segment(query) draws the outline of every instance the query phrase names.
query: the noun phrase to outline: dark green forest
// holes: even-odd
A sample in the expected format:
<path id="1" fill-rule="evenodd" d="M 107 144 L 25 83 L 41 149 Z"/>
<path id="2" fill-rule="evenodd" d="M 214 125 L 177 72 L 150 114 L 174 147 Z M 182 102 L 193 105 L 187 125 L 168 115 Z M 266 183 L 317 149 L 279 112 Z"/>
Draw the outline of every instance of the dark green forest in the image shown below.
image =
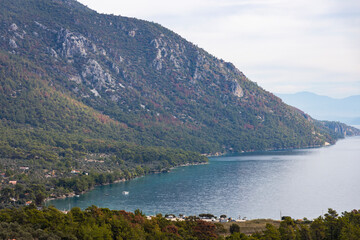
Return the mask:
<path id="1" fill-rule="evenodd" d="M 311 221 L 306 219 L 302 221 L 287 217 L 277 226 L 268 223 L 263 231 L 250 234 L 243 234 L 240 226 L 236 223 L 232 224 L 229 231 L 220 223 L 205 222 L 194 216 L 188 217 L 181 221 L 170 221 L 160 214 L 150 218 L 146 217 L 140 210 L 136 210 L 134 213 L 103 208 L 92 206 L 82 211 L 80 208 L 73 208 L 68 213 L 63 213 L 52 207 L 48 207 L 38 210 L 35 205 L 26 207 L 0 210 L 0 239 L 7 239 L 75 239 L 126 239 L 130 240 L 151 239 L 181 239 L 204 240 L 208 239 L 237 240 L 341 240 L 339 239 L 354 240 L 360 239 L 360 211 L 354 210 L 350 212 L 345 212 L 340 216 L 331 208 L 326 214 Z"/>
<path id="2" fill-rule="evenodd" d="M 340 123 L 317 121 L 300 110 L 288 105 L 250 80 L 232 64 L 215 57 L 170 30 L 151 22 L 119 16 L 99 14 L 73 0 L 0 0 L 0 208 L 8 208 L 1 211 L 2 228 L 7 230 L 0 233 L 23 232 L 36 239 L 59 238 L 69 239 L 84 238 L 93 231 L 104 232 L 103 238 L 116 238 L 118 232 L 129 232 L 130 236 L 145 238 L 147 233 L 165 238 L 169 236 L 190 239 L 199 232 L 198 240 L 205 230 L 216 239 L 216 227 L 198 221 L 172 225 L 160 217 L 158 221 L 147 221 L 139 212 L 135 214 L 92 208 L 83 212 L 77 209 L 66 215 L 51 208 L 37 210 L 33 207 L 13 209 L 28 204 L 41 207 L 46 199 L 70 196 L 91 190 L 94 186 L 123 181 L 148 174 L 159 173 L 181 165 L 207 163 L 205 155 L 307 147 L 318 147 L 333 143 L 347 135 L 359 135 L 360 131 Z M 84 230 L 76 230 L 75 224 L 83 226 Z M 65 231 L 60 226 L 64 226 L 69 222 L 69 229 Z M 24 220 L 11 218 L 20 214 Z M 57 222 L 59 227 L 50 225 Z"/>

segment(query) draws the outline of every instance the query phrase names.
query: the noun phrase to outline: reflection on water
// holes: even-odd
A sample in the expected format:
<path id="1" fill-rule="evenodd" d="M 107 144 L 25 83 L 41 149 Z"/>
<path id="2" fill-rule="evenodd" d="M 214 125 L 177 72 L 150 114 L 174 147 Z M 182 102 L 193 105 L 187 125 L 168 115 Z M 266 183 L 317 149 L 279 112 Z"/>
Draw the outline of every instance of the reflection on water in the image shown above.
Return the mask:
<path id="1" fill-rule="evenodd" d="M 297 218 L 307 217 L 311 218 L 319 216 L 330 207 L 335 209 L 339 212 L 360 208 L 360 191 L 357 185 L 360 181 L 360 137 L 354 137 L 339 141 L 336 145 L 324 148 L 256 153 L 248 153 L 235 156 L 217 157 L 211 158 L 209 164 L 177 168 L 170 173 L 156 174 L 121 183 L 98 187 L 94 190 L 77 198 L 57 200 L 50 202 L 60 209 L 67 209 L 76 206 L 83 208 L 93 205 L 115 209 L 124 209 L 128 211 L 139 209 L 149 215 L 160 213 L 168 213 L 192 215 L 203 213 L 211 213 L 218 215 L 225 214 L 236 218 L 240 216 L 251 218 L 269 218 L 280 219 L 280 213 Z M 124 191 L 129 191 L 128 195 L 121 194 Z"/>

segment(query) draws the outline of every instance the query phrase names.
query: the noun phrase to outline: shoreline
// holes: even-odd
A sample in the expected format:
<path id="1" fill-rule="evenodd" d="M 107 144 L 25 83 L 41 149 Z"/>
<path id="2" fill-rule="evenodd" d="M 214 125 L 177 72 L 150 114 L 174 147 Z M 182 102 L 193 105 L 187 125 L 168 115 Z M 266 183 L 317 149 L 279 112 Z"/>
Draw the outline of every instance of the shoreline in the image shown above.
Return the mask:
<path id="1" fill-rule="evenodd" d="M 128 182 L 117 185 L 113 185 L 97 188 L 92 192 L 80 198 L 75 198 L 63 200 L 56 201 L 46 205 L 47 206 L 53 205 L 58 206 L 58 209 L 62 210 L 66 210 L 71 207 L 77 206 L 82 207 L 80 208 L 85 209 L 90 205 L 92 205 L 88 202 L 93 200 L 89 196 L 96 196 L 96 201 L 92 202 L 96 205 L 99 205 L 105 207 L 116 210 L 122 209 L 126 209 L 126 211 L 133 211 L 137 207 L 143 210 L 146 215 L 153 215 L 158 213 L 167 214 L 171 213 L 178 215 L 180 214 L 193 215 L 201 213 L 212 213 L 218 216 L 224 213 L 232 217 L 237 218 L 238 214 L 236 213 L 242 213 L 241 216 L 246 216 L 249 218 L 247 219 L 266 218 L 279 219 L 279 216 L 269 211 L 261 211 L 255 208 L 252 210 L 251 208 L 241 209 L 237 212 L 237 208 L 229 208 L 225 207 L 221 208 L 221 211 L 217 211 L 216 204 L 214 209 L 212 205 L 206 205 L 210 207 L 205 208 L 210 210 L 208 211 L 202 211 L 202 207 L 194 209 L 188 208 L 184 213 L 183 206 L 187 207 L 187 204 L 177 205 L 168 204 L 168 205 L 159 204 L 153 205 L 157 207 L 150 206 L 144 201 L 139 202 L 135 204 L 130 200 L 125 200 L 128 202 L 126 204 L 118 204 L 104 205 L 105 200 L 105 196 L 111 196 L 110 198 L 106 200 L 108 202 L 110 202 L 112 197 L 115 199 L 126 198 L 121 196 L 121 190 L 129 191 L 132 196 L 136 191 L 137 196 L 132 198 L 136 199 L 143 194 L 136 188 L 127 188 L 128 184 L 134 185 L 131 183 L 135 182 L 135 186 L 140 186 L 140 190 L 145 188 L 140 185 L 145 182 L 150 183 L 145 189 L 149 189 L 153 185 L 151 182 L 155 180 L 156 184 L 155 187 L 158 185 L 160 188 L 162 181 L 167 181 L 166 179 L 170 177 L 173 181 L 173 183 L 170 182 L 165 190 L 160 192 L 163 194 L 170 194 L 178 192 L 180 191 L 167 191 L 168 188 L 172 189 L 175 184 L 182 179 L 184 175 L 188 176 L 187 173 L 189 170 L 195 178 L 188 178 L 194 180 L 194 181 L 190 181 L 188 187 L 190 188 L 196 179 L 200 177 L 201 172 L 207 169 L 211 168 L 215 165 L 222 165 L 217 163 L 217 161 L 222 161 L 215 158 L 209 160 L 209 164 L 204 166 L 196 166 L 189 168 L 180 168 L 172 171 L 172 173 L 167 175 L 153 175 L 148 177 L 146 181 L 145 178 L 138 179 L 132 182 Z M 292 151 L 296 155 L 295 160 L 303 159 L 303 155 L 314 155 L 311 153 L 315 153 L 315 155 L 320 155 L 317 153 L 324 153 L 323 157 L 324 156 L 328 156 L 327 152 L 330 151 L 329 153 L 334 153 L 334 150 L 338 150 L 349 149 L 350 145 L 352 150 L 354 148 L 355 154 L 358 150 L 359 137 L 352 137 L 341 140 L 338 141 L 336 145 L 329 148 L 324 148 L 311 150 L 289 151 L 286 153 L 291 154 Z M 302 217 L 307 216 L 311 219 L 315 218 L 317 216 L 322 215 L 322 211 L 328 208 L 328 206 L 333 206 L 333 204 L 326 204 L 319 210 L 320 208 L 313 211 L 308 211 L 306 208 L 303 215 L 300 210 L 299 212 L 293 211 L 294 209 L 283 209 L 282 205 L 284 204 L 271 204 L 277 206 L 277 208 L 283 210 L 284 215 L 292 216 L 297 219 L 301 219 Z M 270 153 L 266 158 L 260 160 L 265 160 L 270 159 L 277 164 L 281 159 L 273 158 L 272 154 L 273 155 L 281 155 L 284 153 L 278 153 Z M 188 192 L 194 194 L 202 192 L 199 188 L 199 190 Z M 295 166 L 301 166 L 304 161 L 299 161 Z M 178 197 L 183 196 L 188 194 L 183 189 L 183 193 Z M 305 159 L 309 159 L 310 160 L 305 162 L 313 163 L 315 161 L 309 161 L 313 158 L 311 157 Z M 177 206 L 181 211 L 176 211 L 173 206 Z M 177 167 L 183 166 L 190 165 L 188 164 L 181 164 Z M 327 161 L 321 161 L 326 167 Z M 115 189 L 117 190 L 114 193 L 108 190 Z M 247 205 L 246 201 L 243 201 L 243 206 Z M 348 208 L 342 208 L 341 211 L 347 210 Z M 156 179 L 160 178 L 164 180 L 156 181 Z M 128 207 L 128 203 L 132 206 L 135 208 Z M 217 171 L 209 171 L 212 173 L 217 173 Z M 112 196 L 117 192 L 116 198 Z M 355 209 L 357 206 L 349 208 L 349 209 Z M 253 155 L 256 159 L 258 155 Z M 163 200 L 158 198 L 158 202 Z M 330 154 L 335 156 L 336 160 L 336 154 Z M 289 162 L 295 162 L 294 159 Z M 150 196 L 154 190 L 152 189 Z M 249 156 L 247 155 L 243 155 L 244 157 Z M 225 161 L 226 164 L 230 161 Z M 282 160 L 281 164 L 285 163 Z M 174 174 L 177 177 L 173 178 Z M 250 158 L 251 161 L 255 159 Z M 295 210 L 299 209 L 297 206 Z M 304 176 L 302 175 L 295 175 L 298 176 Z M 187 178 L 184 179 L 188 182 Z M 305 152 L 307 154 L 301 154 Z M 337 164 L 335 160 L 335 166 Z M 145 197 L 144 200 L 148 200 Z M 233 207 L 230 204 L 229 207 Z M 353 163 L 354 159 L 351 160 Z M 224 158 L 225 160 L 229 158 Z M 329 162 L 334 162 L 333 160 Z M 310 180 L 312 179 L 310 175 Z M 210 175 L 215 176 L 214 174 Z M 213 190 L 216 188 L 212 188 Z M 356 159 L 356 153 L 355 158 Z M 336 169 L 333 170 L 336 171 Z M 162 207 L 165 206 L 165 208 Z M 269 212 L 269 214 L 266 213 Z"/>
<path id="2" fill-rule="evenodd" d="M 201 154 L 202 156 L 209 157 L 214 157 L 237 155 L 249 153 L 256 153 L 273 152 L 280 151 L 295 150 L 308 149 L 312 149 L 326 147 L 335 145 L 337 142 L 338 141 L 343 139 L 337 139 L 333 144 L 326 142 L 325 141 L 324 145 L 317 145 L 307 146 L 296 148 L 298 147 L 282 148 L 271 148 L 263 150 L 244 150 L 240 152 L 221 152 L 209 153 Z"/>
<path id="3" fill-rule="evenodd" d="M 155 171 L 148 174 L 146 174 L 132 178 L 128 179 L 122 178 L 124 179 L 118 179 L 111 183 L 107 183 L 99 185 L 96 185 L 92 188 L 79 194 L 74 193 L 76 192 L 71 192 L 65 195 L 53 198 L 46 198 L 44 201 L 45 206 L 46 206 L 48 202 L 59 199 L 64 199 L 69 198 L 78 197 L 91 191 L 96 187 L 109 185 L 112 184 L 134 180 L 134 179 L 142 177 L 153 174 L 167 173 L 174 169 L 181 167 L 193 166 L 200 165 L 204 165 L 209 163 L 208 160 L 207 162 L 191 163 L 187 163 L 176 166 L 170 168 L 166 168 L 159 171 Z M 310 146 L 299 148 L 281 148 L 277 149 L 255 150 L 251 150 L 239 152 L 218 152 L 211 154 L 202 154 L 200 155 L 204 156 L 208 158 L 213 157 L 227 156 L 244 154 L 249 153 L 258 153 L 278 151 L 295 150 L 306 149 L 319 148 L 331 146 L 336 144 L 337 141 L 342 139 L 338 139 L 334 144 L 326 145 L 327 144 L 322 145 Z"/>
<path id="4" fill-rule="evenodd" d="M 159 171 L 150 172 L 150 173 L 128 179 L 122 178 L 123 179 L 118 179 L 111 183 L 107 183 L 99 185 L 96 185 L 92 188 L 79 194 L 74 193 L 76 192 L 71 192 L 61 196 L 57 197 L 50 197 L 45 199 L 44 202 L 45 206 L 47 206 L 47 203 L 51 201 L 59 199 L 63 199 L 75 197 L 78 197 L 91 191 L 96 187 L 109 185 L 132 180 L 149 175 L 153 174 L 157 174 L 171 172 L 171 170 L 181 167 L 201 165 L 204 165 L 209 163 L 209 161 L 205 162 L 189 163 L 187 163 L 176 166 L 169 168 L 165 168 Z M 341 139 L 337 139 L 335 143 L 331 144 L 317 145 L 310 146 L 298 148 L 280 148 L 276 149 L 256 150 L 251 150 L 239 152 L 218 152 L 211 154 L 202 154 L 200 155 L 205 156 L 208 158 L 212 157 L 229 156 L 250 153 L 256 154 L 257 153 L 271 152 L 282 151 L 292 150 L 311 149 L 326 147 L 332 146 L 336 144 L 339 140 L 343 140 Z"/>
<path id="5" fill-rule="evenodd" d="M 125 179 L 125 178 L 114 180 L 114 182 L 110 183 L 100 184 L 102 185 L 96 185 L 90 189 L 86 191 L 81 192 L 80 194 L 76 194 L 75 192 L 71 192 L 61 196 L 57 197 L 49 197 L 44 200 L 44 205 L 46 206 L 50 206 L 46 204 L 54 200 L 63 199 L 69 198 L 78 197 L 91 191 L 94 190 L 95 187 L 104 186 L 112 184 L 116 184 L 119 183 L 133 180 L 137 178 L 143 177 L 148 175 L 155 174 L 166 173 L 171 172 L 171 170 L 181 167 L 194 166 L 200 165 L 204 165 L 208 164 L 208 160 L 207 162 L 191 163 L 182 164 L 180 165 L 169 168 L 162 169 L 161 171 L 156 171 L 148 173 L 150 174 L 146 174 L 139 176 L 133 177 L 135 178 Z"/>

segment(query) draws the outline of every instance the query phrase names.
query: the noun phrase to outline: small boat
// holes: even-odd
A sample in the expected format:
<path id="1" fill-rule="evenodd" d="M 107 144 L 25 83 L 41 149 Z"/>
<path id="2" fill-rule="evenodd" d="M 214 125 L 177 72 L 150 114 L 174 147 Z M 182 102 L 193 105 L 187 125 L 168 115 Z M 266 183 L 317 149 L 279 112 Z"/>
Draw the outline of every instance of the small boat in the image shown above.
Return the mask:
<path id="1" fill-rule="evenodd" d="M 123 191 L 122 194 L 124 195 L 128 195 L 130 193 L 127 191 Z"/>

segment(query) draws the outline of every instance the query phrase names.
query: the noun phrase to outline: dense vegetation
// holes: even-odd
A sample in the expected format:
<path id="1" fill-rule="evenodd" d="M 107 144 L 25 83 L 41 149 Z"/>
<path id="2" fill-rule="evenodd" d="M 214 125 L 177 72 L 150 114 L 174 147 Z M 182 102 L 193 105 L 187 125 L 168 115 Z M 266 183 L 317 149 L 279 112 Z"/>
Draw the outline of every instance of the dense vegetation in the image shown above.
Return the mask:
<path id="1" fill-rule="evenodd" d="M 99 14 L 72 0 L 2 0 L 0 10 L 0 188 L 1 207 L 22 205 L 28 200 L 40 205 L 45 198 L 76 194 L 91 189 L 94 185 L 103 184 L 161 171 L 184 164 L 206 162 L 206 158 L 199 153 L 233 152 L 317 146 L 335 142 L 349 128 L 345 125 L 339 130 L 336 124 L 318 122 L 300 111 L 284 104 L 280 99 L 262 89 L 248 79 L 231 64 L 218 59 L 167 29 L 153 23 L 125 17 Z"/>
<path id="2" fill-rule="evenodd" d="M 240 240 L 315 240 L 360 239 L 360 211 L 344 212 L 341 217 L 332 209 L 325 215 L 314 220 L 296 221 L 288 217 L 281 221 L 279 227 L 267 223 L 263 232 L 259 232 L 248 235 L 241 233 L 241 227 L 236 223 L 231 224 L 229 233 L 221 223 L 214 223 L 202 221 L 195 217 L 189 217 L 182 221 L 169 221 L 160 214 L 149 219 L 138 210 L 133 213 L 111 210 L 92 206 L 83 211 L 78 208 L 74 208 L 66 214 L 52 207 L 45 208 L 41 210 L 36 209 L 34 205 L 17 209 L 8 209 L 0 210 L 0 239 L 7 239 L 123 239 L 190 239 L 194 240 L 217 239 Z"/>
<path id="3" fill-rule="evenodd" d="M 132 178 L 146 174 L 163 171 L 167 171 L 172 167 L 190 163 L 206 162 L 208 160 L 199 154 L 182 150 L 159 147 L 145 147 L 130 143 L 135 141 L 131 139 L 125 138 L 128 142 L 120 141 L 125 133 L 131 136 L 132 132 L 118 122 L 52 88 L 46 80 L 47 75 L 40 76 L 35 73 L 44 71 L 21 58 L 0 52 L 1 75 L 5 81 L 0 81 L 0 116 L 0 171 L 1 175 L 0 198 L 0 207 L 24 205 L 28 200 L 40 205 L 45 198 L 62 196 L 81 193 L 94 187 L 94 186 Z M 14 186 L 9 181 L 18 181 Z M 76 169 L 76 173 L 70 172 Z"/>
<path id="4" fill-rule="evenodd" d="M 74 140 L 54 134 L 49 136 L 48 132 L 28 131 L 20 130 L 16 131 L 3 128 L 4 139 L 10 139 L 11 145 L 4 143 L 0 148 L 2 156 L 0 160 L 0 176 L 1 180 L 0 193 L 0 208 L 23 205 L 30 200 L 40 206 L 46 198 L 52 198 L 69 196 L 82 193 L 96 186 L 130 179 L 147 174 L 161 172 L 180 165 L 204 163 L 208 158 L 195 153 L 182 150 L 157 147 L 144 147 L 133 144 L 123 143 L 109 140 L 87 139 L 78 139 L 71 135 Z M 52 141 L 60 139 L 60 145 L 50 145 L 43 144 L 42 137 Z M 25 147 L 21 148 L 22 143 Z M 32 138 L 28 137 L 28 133 Z"/>
<path id="5" fill-rule="evenodd" d="M 4 0 L 0 11 L 1 55 L 1 90 L 2 94 L 0 119 L 20 124 L 27 124 L 31 127 L 70 133 L 85 133 L 89 135 L 136 143 L 140 145 L 172 147 L 205 153 L 258 150 L 315 146 L 322 146 L 325 142 L 334 143 L 335 139 L 328 128 L 315 126 L 315 121 L 304 114 L 282 103 L 280 99 L 262 89 L 248 79 L 232 65 L 216 58 L 160 25 L 131 18 L 99 14 L 72 0 Z"/>

